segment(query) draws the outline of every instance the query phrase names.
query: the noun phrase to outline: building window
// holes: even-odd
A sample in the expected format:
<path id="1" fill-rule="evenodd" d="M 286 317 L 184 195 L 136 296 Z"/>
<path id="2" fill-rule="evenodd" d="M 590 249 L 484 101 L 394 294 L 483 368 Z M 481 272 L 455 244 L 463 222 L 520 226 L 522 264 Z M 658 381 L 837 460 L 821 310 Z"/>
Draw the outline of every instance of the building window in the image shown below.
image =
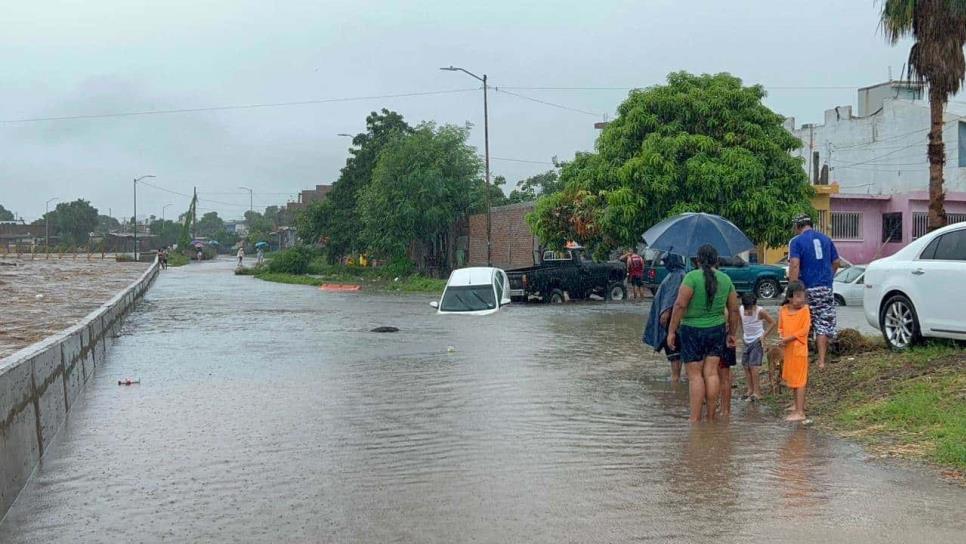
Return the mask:
<path id="1" fill-rule="evenodd" d="M 852 241 L 862 240 L 862 212 L 839 212 L 833 211 L 831 214 L 831 238 L 835 240 Z"/>
<path id="2" fill-rule="evenodd" d="M 913 237 L 914 239 L 922 236 L 928 233 L 928 212 L 913 212 Z M 947 225 L 962 222 L 966 222 L 966 213 L 947 213 Z"/>
<path id="3" fill-rule="evenodd" d="M 902 233 L 902 212 L 895 212 L 893 213 L 886 213 L 882 215 L 882 243 L 892 242 L 895 243 L 901 243 L 903 238 Z"/>

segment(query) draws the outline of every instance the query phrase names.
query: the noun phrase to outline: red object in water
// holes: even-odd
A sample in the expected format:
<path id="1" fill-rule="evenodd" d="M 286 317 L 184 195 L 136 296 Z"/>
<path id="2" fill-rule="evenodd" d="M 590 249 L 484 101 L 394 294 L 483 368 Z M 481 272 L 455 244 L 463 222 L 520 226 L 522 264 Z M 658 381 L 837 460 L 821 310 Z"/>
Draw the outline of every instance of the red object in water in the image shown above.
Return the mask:
<path id="1" fill-rule="evenodd" d="M 120 380 L 118 381 L 118 385 L 127 385 L 140 384 L 140 380 L 138 379 L 126 378 L 128 379 Z"/>
<path id="2" fill-rule="evenodd" d="M 353 284 L 324 284 L 320 286 L 320 290 L 330 292 L 355 292 L 361 290 L 361 285 Z"/>

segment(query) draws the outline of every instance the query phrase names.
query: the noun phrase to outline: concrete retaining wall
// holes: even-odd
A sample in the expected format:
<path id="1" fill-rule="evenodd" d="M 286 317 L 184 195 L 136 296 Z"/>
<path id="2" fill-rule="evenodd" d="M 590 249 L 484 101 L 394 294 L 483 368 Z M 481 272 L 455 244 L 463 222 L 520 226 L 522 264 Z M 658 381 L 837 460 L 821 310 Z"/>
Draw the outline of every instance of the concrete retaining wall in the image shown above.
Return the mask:
<path id="1" fill-rule="evenodd" d="M 67 414 L 88 380 L 92 377 L 95 366 L 104 363 L 109 340 L 118 332 L 123 320 L 157 276 L 158 266 L 156 261 L 140 278 L 74 326 L 0 360 L 0 520 L 4 516 L 66 420 Z"/>

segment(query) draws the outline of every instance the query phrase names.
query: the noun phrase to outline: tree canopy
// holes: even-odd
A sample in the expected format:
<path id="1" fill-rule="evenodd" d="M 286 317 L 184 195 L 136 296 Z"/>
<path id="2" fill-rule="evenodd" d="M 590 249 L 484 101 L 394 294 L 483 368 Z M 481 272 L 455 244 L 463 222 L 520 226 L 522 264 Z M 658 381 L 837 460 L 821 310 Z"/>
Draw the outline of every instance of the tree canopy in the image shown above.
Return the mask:
<path id="1" fill-rule="evenodd" d="M 597 141 L 595 153 L 580 153 L 560 170 L 560 191 L 541 198 L 528 220 L 543 243 L 553 246 L 572 240 L 593 246 L 599 254 L 619 246 L 636 244 L 645 230 L 665 218 L 682 212 L 704 212 L 722 215 L 737 224 L 754 241 L 778 246 L 788 241 L 789 225 L 796 214 L 811 211 L 810 196 L 814 193 L 799 160 L 790 154 L 801 142 L 782 127 L 783 118 L 762 104 L 765 93 L 761 86 L 743 86 L 741 80 L 728 74 L 700 75 L 679 72 L 668 75 L 667 84 L 633 91 L 618 109 L 618 116 L 604 128 Z"/>
<path id="2" fill-rule="evenodd" d="M 404 258 L 412 241 L 423 243 L 428 253 L 445 258 L 446 252 L 444 238 L 454 221 L 469 211 L 474 190 L 482 185 L 479 176 L 482 165 L 474 149 L 467 144 L 468 128 L 450 125 L 438 126 L 432 123 L 424 123 L 414 129 L 391 140 L 380 153 L 369 184 L 359 193 L 358 211 L 362 226 L 361 237 L 365 245 L 378 255 L 387 259 Z"/>
<path id="3" fill-rule="evenodd" d="M 13 212 L 7 209 L 0 205 L 0 221 L 11 221 L 15 220 L 15 216 Z"/>
<path id="4" fill-rule="evenodd" d="M 54 210 L 51 210 L 33 224 L 43 224 L 49 221 L 50 235 L 59 237 L 61 243 L 73 246 L 79 246 L 87 243 L 90 234 L 98 228 L 99 222 L 98 210 L 90 205 L 90 201 L 79 199 L 71 202 L 59 203 Z"/>
<path id="5" fill-rule="evenodd" d="M 529 177 L 517 182 L 516 188 L 512 190 L 507 199 L 507 203 L 515 203 L 532 201 L 541 196 L 548 196 L 552 194 L 560 192 L 563 188 L 563 184 L 556 170 L 550 170 Z"/>
<path id="6" fill-rule="evenodd" d="M 200 218 L 195 226 L 195 232 L 196 236 L 201 236 L 211 238 L 215 238 L 218 233 L 222 232 L 225 228 L 225 223 L 214 210 L 206 213 Z"/>

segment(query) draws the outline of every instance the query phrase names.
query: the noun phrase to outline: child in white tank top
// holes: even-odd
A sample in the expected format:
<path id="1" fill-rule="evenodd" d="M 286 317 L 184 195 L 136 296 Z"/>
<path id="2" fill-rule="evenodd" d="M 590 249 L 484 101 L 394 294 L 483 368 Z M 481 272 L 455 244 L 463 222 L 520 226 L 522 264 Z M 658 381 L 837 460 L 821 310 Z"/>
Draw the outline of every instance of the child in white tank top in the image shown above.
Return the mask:
<path id="1" fill-rule="evenodd" d="M 741 298 L 742 307 L 741 312 L 742 334 L 744 346 L 742 360 L 746 381 L 746 393 L 741 399 L 755 402 L 761 399 L 759 372 L 764 356 L 764 339 L 775 330 L 776 325 L 775 321 L 767 311 L 757 305 L 757 299 L 753 293 L 744 293 Z M 766 322 L 769 329 L 764 328 Z"/>

